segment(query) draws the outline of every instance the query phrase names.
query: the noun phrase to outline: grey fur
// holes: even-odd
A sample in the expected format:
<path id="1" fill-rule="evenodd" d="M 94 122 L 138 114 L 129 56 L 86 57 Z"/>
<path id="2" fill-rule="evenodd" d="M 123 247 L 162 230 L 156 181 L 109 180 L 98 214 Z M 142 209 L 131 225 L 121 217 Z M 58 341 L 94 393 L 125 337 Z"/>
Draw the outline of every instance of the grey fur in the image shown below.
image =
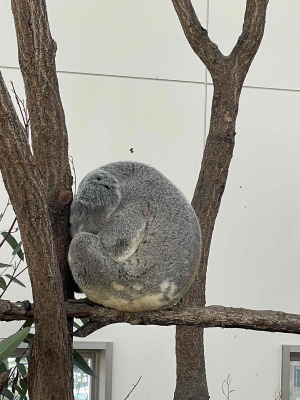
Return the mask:
<path id="1" fill-rule="evenodd" d="M 130 162 L 116 162 L 97 169 L 89 173 L 81 182 L 71 207 L 71 235 L 72 239 L 69 251 L 69 262 L 75 281 L 90 300 L 96 303 L 123 311 L 146 311 L 169 307 L 177 303 L 190 286 L 196 274 L 200 258 L 201 242 L 200 230 L 197 218 L 191 206 L 180 191 L 165 177 L 152 167 L 140 163 Z"/>

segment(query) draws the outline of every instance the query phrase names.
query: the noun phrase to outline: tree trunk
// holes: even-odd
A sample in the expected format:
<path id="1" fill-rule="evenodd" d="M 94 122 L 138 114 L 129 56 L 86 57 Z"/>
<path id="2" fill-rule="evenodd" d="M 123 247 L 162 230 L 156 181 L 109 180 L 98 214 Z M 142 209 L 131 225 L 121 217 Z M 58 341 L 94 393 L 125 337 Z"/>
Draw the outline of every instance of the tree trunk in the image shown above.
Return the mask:
<path id="1" fill-rule="evenodd" d="M 243 83 L 252 61 L 258 49 L 263 36 L 266 11 L 268 0 L 247 0 L 243 29 L 242 33 L 230 56 L 225 57 L 210 39 L 206 30 L 201 26 L 190 0 L 172 0 L 174 6 L 185 34 L 192 48 L 207 67 L 213 79 L 214 90 L 211 113 L 210 127 L 203 156 L 201 169 L 192 202 L 193 206 L 198 217 L 202 232 L 202 253 L 197 278 L 182 302 L 185 307 L 205 306 L 205 295 L 206 273 L 212 235 L 222 196 L 225 188 L 229 167 L 233 152 L 235 136 L 235 124 L 238 111 L 239 99 Z M 203 329 L 184 326 L 176 326 L 176 335 L 177 379 L 174 400 L 209 400 L 206 377 L 203 336 Z"/>
<path id="2" fill-rule="evenodd" d="M 34 300 L 35 336 L 29 364 L 29 396 L 31 400 L 52 400 L 56 399 L 73 400 L 73 373 L 72 338 L 64 306 L 64 300 L 72 295 L 67 285 L 70 274 L 67 264 L 67 253 L 69 241 L 69 208 L 72 198 L 71 186 L 72 180 L 68 159 L 68 142 L 63 109 L 60 98 L 55 65 L 56 44 L 52 39 L 48 21 L 45 0 L 11 0 L 18 43 L 19 60 L 24 82 L 31 127 L 31 138 L 32 152 L 1 76 L 0 81 L 0 165 L 3 178 L 17 217 L 25 252 Z"/>
<path id="3" fill-rule="evenodd" d="M 201 224 L 203 247 L 198 276 L 184 300 L 185 307 L 205 306 L 205 288 L 207 265 L 212 234 L 222 195 L 225 187 L 228 171 L 234 148 L 235 126 L 240 92 L 240 88 L 236 89 L 237 84 L 234 80 L 234 71 L 229 63 L 224 69 L 220 81 L 216 82 L 213 98 L 210 129 L 205 148 L 201 170 L 192 203 Z M 175 394 L 175 399 L 196 400 L 209 399 L 207 387 L 203 340 L 203 329 L 195 327 L 177 326 L 176 333 L 177 379 L 177 384 Z M 191 359 L 193 367 L 191 369 Z"/>

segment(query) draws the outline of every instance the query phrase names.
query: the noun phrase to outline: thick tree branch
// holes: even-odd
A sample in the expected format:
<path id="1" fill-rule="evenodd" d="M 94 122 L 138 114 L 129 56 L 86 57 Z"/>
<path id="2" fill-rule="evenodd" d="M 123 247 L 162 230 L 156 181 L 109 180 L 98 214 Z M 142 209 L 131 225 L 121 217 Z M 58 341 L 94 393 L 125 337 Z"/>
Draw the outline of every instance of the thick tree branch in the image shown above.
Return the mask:
<path id="1" fill-rule="evenodd" d="M 228 57 L 223 56 L 217 47 L 209 38 L 207 33 L 202 27 L 198 20 L 190 0 L 172 0 L 185 34 L 192 48 L 207 67 L 213 79 L 214 87 L 209 133 L 207 138 L 202 161 L 201 169 L 193 197 L 192 204 L 200 222 L 202 233 L 202 253 L 197 278 L 183 300 L 183 306 L 188 307 L 203 307 L 205 303 L 206 272 L 212 236 L 226 183 L 235 141 L 235 128 L 241 90 L 246 75 L 262 39 L 265 23 L 267 0 L 247 0 L 243 31 L 232 53 Z M 176 333 L 177 383 L 174 400 L 178 400 L 200 398 L 205 400 L 209 398 L 206 381 L 202 330 L 197 327 L 177 326 Z M 192 371 L 189 367 L 192 357 L 194 361 L 194 367 Z"/>
<path id="2" fill-rule="evenodd" d="M 72 182 L 70 169 L 68 161 L 68 140 L 63 107 L 61 102 L 55 64 L 56 44 L 52 38 L 48 20 L 45 0 L 12 0 L 12 8 L 17 36 L 19 55 L 19 61 L 24 81 L 31 125 L 32 145 L 35 160 L 40 170 L 48 194 L 51 198 L 56 190 L 63 190 L 70 187 Z M 59 169 L 60 174 L 56 174 Z"/>
<path id="3" fill-rule="evenodd" d="M 185 309 L 180 306 L 174 307 L 174 310 L 167 310 L 138 313 L 125 313 L 95 305 L 88 304 L 83 300 L 73 300 L 65 302 L 65 309 L 68 317 L 76 317 L 81 318 L 86 317 L 90 318 L 91 325 L 88 324 L 77 331 L 76 336 L 86 336 L 96 330 L 108 325 L 116 323 L 128 323 L 134 325 L 156 325 L 165 326 L 176 325 L 195 326 L 205 328 L 212 327 L 248 329 L 258 331 L 276 332 L 300 334 L 300 315 L 270 310 L 254 310 L 241 308 L 225 307 L 217 305 L 213 305 L 204 307 L 197 307 Z M 6 321 L 34 319 L 34 306 L 28 302 L 20 302 L 14 303 L 4 300 L 0 300 L 0 321 Z"/>
<path id="4" fill-rule="evenodd" d="M 35 343 L 40 343 L 39 352 L 49 352 L 49 346 L 53 347 L 53 361 L 59 370 L 67 374 L 69 369 L 66 360 L 72 361 L 72 353 L 68 354 L 68 345 L 69 341 L 65 311 L 63 305 L 63 295 L 58 264 L 53 243 L 52 230 L 46 200 L 44 185 L 38 168 L 30 151 L 25 132 L 19 120 L 0 73 L 0 166 L 3 179 L 16 215 L 20 229 L 33 291 L 33 295 L 36 302 L 35 309 L 36 330 Z M 41 391 L 37 396 L 31 395 L 32 400 L 39 398 L 54 399 L 55 393 L 51 387 L 53 380 L 59 378 L 55 368 L 44 374 L 42 364 L 51 362 L 38 356 L 39 367 L 35 372 L 35 377 L 30 384 L 39 386 Z M 64 390 L 64 386 L 60 387 L 56 382 L 57 395 Z M 46 268 L 41 269 L 41 265 L 47 265 Z M 70 371 L 70 382 L 72 376 Z"/>
<path id="5" fill-rule="evenodd" d="M 191 0 L 172 0 L 175 9 L 186 37 L 189 43 L 194 51 L 205 65 L 213 78 L 222 70 L 222 65 L 228 61 L 235 59 L 235 63 L 238 67 L 237 69 L 243 76 L 242 82 L 260 45 L 263 36 L 266 14 L 267 5 L 269 0 L 247 0 L 242 33 L 230 55 L 226 57 L 222 54 L 217 45 L 209 38 L 207 30 L 203 28 L 194 10 Z"/>
<path id="6" fill-rule="evenodd" d="M 64 296 L 59 266 L 62 266 L 62 276 L 67 277 L 67 250 L 69 241 L 68 206 L 72 199 L 71 186 L 71 176 L 68 163 L 67 148 L 67 138 L 55 71 L 55 52 L 48 24 L 45 1 L 41 0 L 12 0 L 18 40 L 19 55 L 31 120 L 33 155 L 31 153 L 24 130 L 19 121 L 1 76 L 0 77 L 0 165 L 3 178 L 19 224 L 27 262 L 35 304 L 35 337 L 29 365 L 29 387 L 31 399 L 53 400 L 58 398 L 73 399 L 72 349 L 64 305 Z"/>
<path id="7" fill-rule="evenodd" d="M 60 96 L 55 64 L 56 44 L 52 38 L 49 25 L 45 0 L 11 0 L 18 44 L 19 61 L 24 82 L 31 126 L 32 146 L 35 162 L 39 169 L 45 186 L 46 199 L 52 226 L 56 254 L 61 271 L 65 299 L 73 297 L 72 279 L 67 262 L 67 252 L 69 241 L 69 205 L 72 199 L 72 178 L 68 158 L 68 139 L 64 112 Z"/>
<path id="8" fill-rule="evenodd" d="M 263 38 L 266 16 L 267 7 L 269 0 L 247 0 L 242 33 L 237 42 L 230 55 L 230 58 L 235 58 L 239 70 L 246 75 L 247 72 Z"/>
<path id="9" fill-rule="evenodd" d="M 197 16 L 190 0 L 172 0 L 175 10 L 177 14 L 186 37 L 189 43 L 194 51 L 212 74 L 216 66 L 224 57 L 214 42 L 212 42 L 208 35 L 207 30 L 203 28 Z"/>

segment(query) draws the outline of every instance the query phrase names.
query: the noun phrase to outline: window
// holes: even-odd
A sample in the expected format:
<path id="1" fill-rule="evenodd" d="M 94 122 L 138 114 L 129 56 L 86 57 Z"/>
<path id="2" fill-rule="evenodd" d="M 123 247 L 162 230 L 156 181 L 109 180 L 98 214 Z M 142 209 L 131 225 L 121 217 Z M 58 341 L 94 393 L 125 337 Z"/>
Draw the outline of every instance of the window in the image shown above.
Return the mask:
<path id="1" fill-rule="evenodd" d="M 281 386 L 282 400 L 300 400 L 300 345 L 282 345 L 282 373 Z"/>
<path id="2" fill-rule="evenodd" d="M 86 360 L 94 372 L 98 379 L 93 378 L 74 367 L 74 396 L 75 400 L 112 400 L 112 364 L 113 344 L 110 342 L 87 342 L 81 341 L 73 343 L 73 348 L 81 354 Z"/>
<path id="3" fill-rule="evenodd" d="M 112 400 L 112 364 L 113 344 L 110 342 L 93 342 L 75 341 L 72 346 L 77 352 L 81 354 L 98 378 L 97 379 L 88 375 L 75 366 L 73 371 L 74 377 L 74 400 Z M 24 349 L 27 345 L 22 344 L 13 355 L 13 357 L 9 358 L 9 363 L 13 366 L 15 357 L 24 355 Z"/>

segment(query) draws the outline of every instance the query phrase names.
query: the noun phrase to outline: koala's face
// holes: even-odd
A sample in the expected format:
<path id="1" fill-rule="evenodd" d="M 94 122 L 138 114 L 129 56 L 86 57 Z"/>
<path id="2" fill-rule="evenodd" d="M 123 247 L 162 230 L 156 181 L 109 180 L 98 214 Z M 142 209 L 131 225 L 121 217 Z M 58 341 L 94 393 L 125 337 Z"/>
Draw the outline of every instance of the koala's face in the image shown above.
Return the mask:
<path id="1" fill-rule="evenodd" d="M 120 199 L 120 189 L 118 180 L 114 176 L 107 172 L 102 170 L 97 170 L 88 174 L 79 185 L 78 192 L 76 195 L 75 200 L 90 208 L 110 208 L 115 209 L 119 205 Z"/>
<path id="2" fill-rule="evenodd" d="M 105 171 L 99 169 L 91 172 L 83 179 L 79 186 L 78 191 L 71 206 L 71 214 L 70 218 L 71 226 L 71 236 L 78 232 L 83 231 L 93 232 L 98 230 L 97 228 L 100 222 L 108 218 L 116 209 L 120 203 L 121 197 L 119 182 L 113 175 Z"/>

